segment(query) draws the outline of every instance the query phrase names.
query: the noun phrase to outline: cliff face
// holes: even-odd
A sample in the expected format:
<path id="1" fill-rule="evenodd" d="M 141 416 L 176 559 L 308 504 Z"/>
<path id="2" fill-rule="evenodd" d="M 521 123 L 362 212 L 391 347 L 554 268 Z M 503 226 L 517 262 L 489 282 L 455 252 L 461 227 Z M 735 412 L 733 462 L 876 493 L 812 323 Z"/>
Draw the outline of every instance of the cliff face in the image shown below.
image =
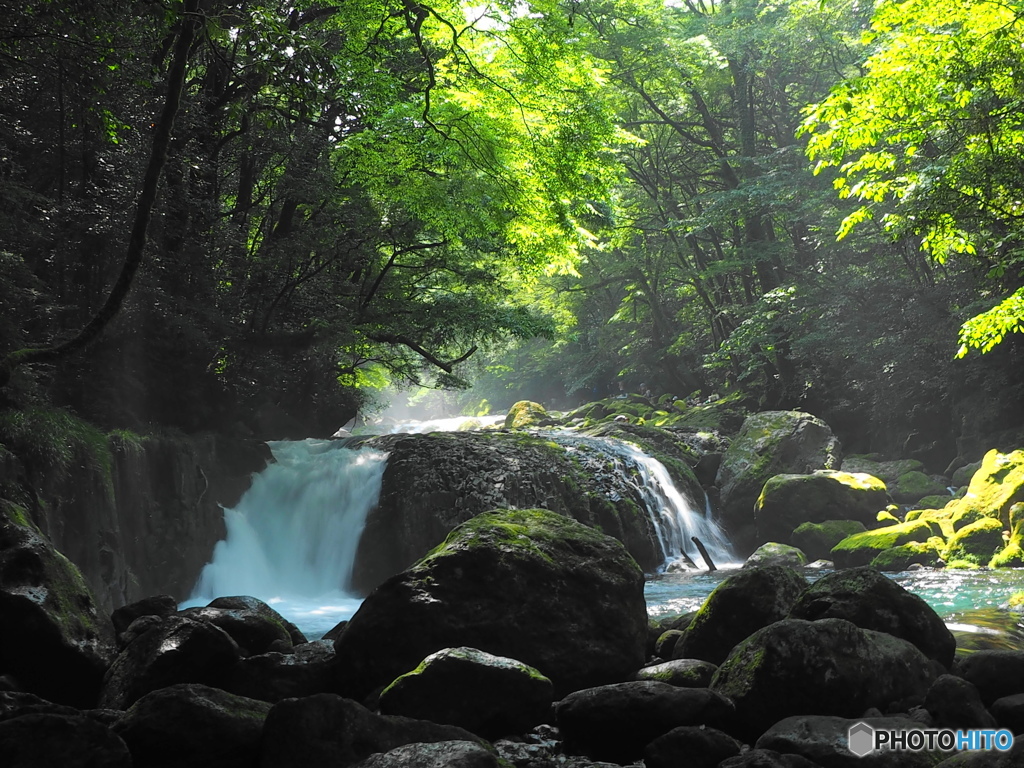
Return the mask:
<path id="1" fill-rule="evenodd" d="M 247 488 L 252 474 L 263 469 L 270 454 L 265 445 L 211 434 L 157 436 L 128 441 L 112 436 L 108 442 L 109 455 L 99 449 L 100 460 L 75 462 L 63 467 L 49 464 L 36 456 L 19 456 L 16 452 L 5 452 L 3 494 L 20 496 L 33 521 L 55 546 L 78 566 L 103 613 L 151 594 L 169 594 L 183 600 L 224 531 L 222 506 L 232 506 Z"/>

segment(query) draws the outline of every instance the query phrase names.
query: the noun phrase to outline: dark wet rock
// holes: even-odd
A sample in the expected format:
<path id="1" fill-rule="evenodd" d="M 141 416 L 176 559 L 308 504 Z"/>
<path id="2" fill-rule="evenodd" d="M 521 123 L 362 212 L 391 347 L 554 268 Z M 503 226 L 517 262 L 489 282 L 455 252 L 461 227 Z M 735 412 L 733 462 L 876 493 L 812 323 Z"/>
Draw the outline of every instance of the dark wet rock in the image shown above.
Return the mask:
<path id="1" fill-rule="evenodd" d="M 389 580 L 367 598 L 336 642 L 338 689 L 360 700 L 414 667 L 428 655 L 443 648 L 465 645 L 530 664 L 552 680 L 557 694 L 632 677 L 643 664 L 647 624 L 642 572 L 619 542 L 581 524 L 545 510 L 509 510 L 482 514 L 452 532 L 445 543 L 409 570 Z"/>
<path id="2" fill-rule="evenodd" d="M 933 768 L 1020 768 L 1024 763 L 1024 739 L 1017 738 L 1011 749 L 1004 752 L 996 750 L 975 752 L 964 752 L 951 757 L 936 764 Z"/>
<path id="3" fill-rule="evenodd" d="M 218 686 L 225 681 L 231 668 L 240 658 L 238 647 L 228 634 L 211 624 L 174 615 L 139 636 L 122 651 L 107 672 L 100 700 L 101 706 L 116 709 L 125 709 L 148 692 L 179 683 L 199 683 Z"/>
<path id="4" fill-rule="evenodd" d="M 798 568 L 807 564 L 808 558 L 799 548 L 781 543 L 769 541 L 763 544 L 748 557 L 744 563 L 743 568 L 749 568 L 770 565 L 779 565 Z"/>
<path id="5" fill-rule="evenodd" d="M 955 639 L 943 621 L 924 600 L 872 568 L 864 567 L 834 572 L 823 577 L 808 587 L 791 608 L 790 618 L 814 621 L 827 618 L 842 618 L 862 628 L 884 632 L 911 642 L 928 657 L 934 659 L 948 669 L 952 663 L 956 647 Z"/>
<path id="6" fill-rule="evenodd" d="M 966 655 L 958 660 L 960 676 L 973 684 L 977 689 L 982 701 L 987 705 L 1006 696 L 1024 693 L 1024 651 L 1012 650 L 980 650 Z"/>
<path id="7" fill-rule="evenodd" d="M 674 686 L 692 688 L 704 688 L 709 685 L 717 668 L 715 664 L 697 659 L 676 659 L 650 666 L 640 670 L 636 676 L 638 680 L 649 680 L 667 683 Z"/>
<path id="8" fill-rule="evenodd" d="M 334 657 L 333 642 L 322 640 L 296 645 L 292 653 L 270 652 L 241 659 L 230 670 L 222 688 L 238 695 L 273 703 L 286 698 L 307 696 L 329 691 L 331 684 L 330 675 Z"/>
<path id="9" fill-rule="evenodd" d="M 175 614 L 178 610 L 177 602 L 173 596 L 167 595 L 155 595 L 123 606 L 114 610 L 111 615 L 111 619 L 119 649 L 123 649 L 127 643 L 123 638 L 124 634 L 130 625 L 137 619 L 144 616 L 150 616 L 165 618 Z"/>
<path id="10" fill-rule="evenodd" d="M 805 522 L 798 526 L 793 532 L 790 538 L 791 543 L 802 550 L 810 560 L 827 560 L 831 558 L 831 550 L 841 541 L 851 535 L 867 531 L 865 524 L 856 520 L 827 520 L 819 523 Z"/>
<path id="11" fill-rule="evenodd" d="M 775 475 L 786 473 L 809 473 L 819 469 L 837 469 L 842 461 L 841 446 L 828 425 L 810 414 L 794 411 L 768 411 L 749 416 L 725 453 L 714 484 L 721 490 L 721 514 L 725 525 L 740 550 L 751 551 L 757 543 L 753 515 L 754 506 L 766 482 Z"/>
<path id="12" fill-rule="evenodd" d="M 107 619 L 98 614 L 91 593 L 77 568 L 53 547 L 30 521 L 25 510 L 4 500 L 0 504 L 0 674 L 10 676 L 20 689 L 35 693 L 49 700 L 78 707 L 95 706 L 106 668 L 113 657 L 113 630 Z"/>
<path id="13" fill-rule="evenodd" d="M 663 659 L 671 659 L 675 647 L 679 641 L 684 635 L 684 631 L 673 629 L 666 631 L 659 636 L 654 649 L 654 655 Z"/>
<path id="14" fill-rule="evenodd" d="M 679 726 L 650 742 L 644 750 L 644 765 L 648 768 L 678 768 L 681 764 L 691 768 L 715 768 L 724 760 L 740 754 L 741 744 L 725 733 L 716 729 L 702 726 Z"/>
<path id="15" fill-rule="evenodd" d="M 675 654 L 676 658 L 693 658 L 720 664 L 735 645 L 755 631 L 786 617 L 795 601 L 807 586 L 807 581 L 793 569 L 785 566 L 774 565 L 742 570 L 726 578 L 711 593 L 688 628 L 684 637 L 676 645 Z"/>
<path id="16" fill-rule="evenodd" d="M 823 523 L 830 520 L 853 520 L 870 527 L 876 524 L 877 513 L 886 508 L 889 500 L 885 484 L 877 478 L 867 474 L 823 470 L 809 474 L 780 474 L 767 480 L 754 508 L 754 515 L 759 541 L 789 542 L 796 529 L 804 523 Z"/>
<path id="17" fill-rule="evenodd" d="M 1024 734 L 1024 693 L 1002 697 L 994 701 L 989 708 L 999 727 L 1009 729 L 1018 737 Z"/>
<path id="18" fill-rule="evenodd" d="M 181 616 L 199 621 L 205 621 L 224 630 L 238 645 L 242 656 L 258 655 L 269 651 L 290 652 L 294 645 L 281 617 L 276 620 L 255 610 L 244 608 L 239 609 L 208 606 L 191 608 L 181 611 Z"/>
<path id="19" fill-rule="evenodd" d="M 985 708 L 975 686 L 962 678 L 946 674 L 937 678 L 930 688 L 925 698 L 924 707 L 931 714 L 934 724 L 938 727 L 956 730 L 987 729 L 995 727 L 997 721 Z"/>
<path id="20" fill-rule="evenodd" d="M 348 618 L 337 624 L 323 635 L 321 639 L 330 641 L 333 643 L 344 632 L 349 622 Z"/>
<path id="21" fill-rule="evenodd" d="M 8 768 L 133 768 L 133 763 L 126 744 L 106 726 L 87 716 L 39 713 L 22 715 L 0 722 L 0 765 Z M 135 768 L 144 768 L 136 764 Z"/>
<path id="22" fill-rule="evenodd" d="M 381 714 L 398 715 L 460 726 L 487 739 L 523 733 L 550 718 L 553 689 L 551 681 L 535 669 L 516 660 L 492 655 L 473 648 L 462 647 L 445 649 L 430 655 L 414 670 L 399 677 L 384 690 L 378 700 Z"/>
<path id="23" fill-rule="evenodd" d="M 920 702 L 936 676 L 931 662 L 912 644 L 890 635 L 860 628 L 843 619 L 825 619 L 813 622 L 787 619 L 761 629 L 733 649 L 714 677 L 711 689 L 731 699 L 736 707 L 737 729 L 729 733 L 749 739 L 754 739 L 782 717 L 810 713 L 853 718 L 874 705 L 885 711 L 893 702 Z"/>
<path id="24" fill-rule="evenodd" d="M 265 722 L 259 768 L 308 768 L 312 766 L 349 766 L 377 753 L 383 753 L 408 744 L 465 741 L 480 743 L 478 738 L 461 728 L 402 717 L 377 715 L 356 702 L 334 694 L 318 694 L 310 697 L 286 699 L 273 705 Z"/>
<path id="25" fill-rule="evenodd" d="M 282 626 L 288 634 L 293 645 L 299 645 L 309 641 L 295 624 L 285 618 L 268 604 L 254 597 L 248 596 L 222 596 L 213 600 L 207 607 L 226 610 L 251 612 Z"/>
<path id="26" fill-rule="evenodd" d="M 757 748 L 745 752 L 738 756 L 729 758 L 723 761 L 718 768 L 822 768 L 819 764 L 811 761 L 801 755 L 789 754 L 782 754 L 774 750 Z"/>
<path id="27" fill-rule="evenodd" d="M 175 768 L 186 765 L 192 768 L 249 768 L 256 763 L 263 724 L 271 707 L 268 703 L 234 695 L 219 689 L 197 684 L 179 684 L 153 691 L 140 698 L 125 713 L 114 729 L 127 744 L 136 768 Z"/>
<path id="28" fill-rule="evenodd" d="M 556 704 L 556 719 L 569 751 L 586 755 L 592 759 L 624 763 L 640 758 L 646 745 L 676 727 L 688 725 L 722 726 L 732 717 L 732 706 L 728 700 L 708 689 L 680 688 L 659 682 L 642 681 L 596 687 L 571 694 Z"/>
<path id="29" fill-rule="evenodd" d="M 642 510 L 642 497 L 621 473 L 603 470 L 609 459 L 605 454 L 583 448 L 570 452 L 545 437 L 519 433 L 480 432 L 472 433 L 453 432 L 418 435 L 389 435 L 369 439 L 366 444 L 391 452 L 383 477 L 379 504 L 369 515 L 360 539 L 352 576 L 352 590 L 365 595 L 390 577 L 407 569 L 441 543 L 456 526 L 493 509 L 542 507 L 592 526 L 622 541 L 643 569 L 653 572 L 665 559 L 650 517 Z"/>
<path id="30" fill-rule="evenodd" d="M 118 645 L 119 651 L 122 651 L 136 639 L 150 630 L 163 625 L 167 618 L 155 615 L 143 615 L 131 622 L 125 630 L 118 635 Z"/>
<path id="31" fill-rule="evenodd" d="M 933 751 L 874 751 L 862 757 L 849 751 L 849 729 L 858 723 L 865 723 L 875 729 L 890 729 L 897 730 L 920 729 L 920 724 L 907 717 L 880 717 L 850 718 L 816 715 L 799 715 L 785 718 L 771 726 L 756 742 L 756 748 L 803 756 L 824 768 L 930 768 L 946 754 L 937 749 Z"/>
<path id="32" fill-rule="evenodd" d="M 446 741 L 433 743 L 418 743 L 402 746 L 384 753 L 375 754 L 358 763 L 354 768 L 499 768 L 499 761 L 495 754 L 477 743 L 466 741 Z"/>

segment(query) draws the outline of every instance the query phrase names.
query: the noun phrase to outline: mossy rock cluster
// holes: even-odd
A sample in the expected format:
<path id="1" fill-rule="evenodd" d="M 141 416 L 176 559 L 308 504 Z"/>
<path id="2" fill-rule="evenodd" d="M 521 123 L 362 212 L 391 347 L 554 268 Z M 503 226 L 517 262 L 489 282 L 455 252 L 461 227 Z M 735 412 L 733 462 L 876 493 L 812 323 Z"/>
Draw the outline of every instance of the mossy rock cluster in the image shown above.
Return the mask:
<path id="1" fill-rule="evenodd" d="M 790 539 L 792 544 L 800 549 L 812 560 L 829 559 L 831 555 L 831 550 L 841 541 L 849 536 L 867 531 L 867 527 L 862 522 L 855 520 L 827 520 L 820 523 L 803 523 L 794 531 Z"/>
<path id="2" fill-rule="evenodd" d="M 927 542 L 934 534 L 933 528 L 926 521 L 919 520 L 883 527 L 852 535 L 839 542 L 831 551 L 831 557 L 838 568 L 845 568 L 869 565 L 881 552 L 912 542 Z"/>
<path id="3" fill-rule="evenodd" d="M 543 406 L 538 403 L 524 400 L 516 402 L 508 411 L 504 423 L 506 429 L 523 429 L 531 427 L 540 427 L 549 426 L 555 423 Z"/>
<path id="4" fill-rule="evenodd" d="M 884 483 L 872 475 L 823 470 L 809 474 L 784 474 L 774 476 L 766 482 L 754 508 L 754 512 L 758 541 L 790 542 L 793 532 L 803 523 L 822 523 L 828 520 L 855 520 L 866 526 L 874 526 L 879 510 L 886 508 L 888 496 Z"/>
<path id="5" fill-rule="evenodd" d="M 738 393 L 709 402 L 689 405 L 684 401 L 665 394 L 655 400 L 633 394 L 583 404 L 565 415 L 560 423 L 581 428 L 587 428 L 618 420 L 630 423 L 658 427 L 712 431 L 732 434 L 738 430 L 749 413 Z"/>

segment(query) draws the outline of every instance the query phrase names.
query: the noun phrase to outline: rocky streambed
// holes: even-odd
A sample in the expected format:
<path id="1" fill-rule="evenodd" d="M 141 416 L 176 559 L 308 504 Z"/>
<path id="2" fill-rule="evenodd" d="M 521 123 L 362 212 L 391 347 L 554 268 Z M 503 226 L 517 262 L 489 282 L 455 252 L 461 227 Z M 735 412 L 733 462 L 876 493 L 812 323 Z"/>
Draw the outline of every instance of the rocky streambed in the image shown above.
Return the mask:
<path id="1" fill-rule="evenodd" d="M 727 576 L 695 614 L 651 624 L 646 616 L 643 571 L 619 541 L 546 509 L 486 512 L 456 527 L 441 546 L 373 590 L 352 620 L 313 643 L 257 599 L 224 597 L 206 607 L 178 611 L 172 597 L 148 598 L 101 617 L 74 569 L 8 505 L 0 522 L 0 571 L 7 577 L 21 567 L 21 587 L 7 586 L 0 601 L 5 617 L 19 614 L 0 629 L 0 763 L 6 766 L 371 766 L 567 766 L 611 765 L 682 766 L 1015 766 L 1024 761 L 1024 738 L 1011 750 L 955 754 L 938 749 L 855 756 L 848 747 L 848 729 L 861 721 L 877 729 L 988 729 L 1024 733 L 1024 651 L 981 651 L 958 656 L 953 636 L 929 605 L 870 567 L 841 570 L 808 584 L 801 572 L 780 564 L 748 568 Z"/>

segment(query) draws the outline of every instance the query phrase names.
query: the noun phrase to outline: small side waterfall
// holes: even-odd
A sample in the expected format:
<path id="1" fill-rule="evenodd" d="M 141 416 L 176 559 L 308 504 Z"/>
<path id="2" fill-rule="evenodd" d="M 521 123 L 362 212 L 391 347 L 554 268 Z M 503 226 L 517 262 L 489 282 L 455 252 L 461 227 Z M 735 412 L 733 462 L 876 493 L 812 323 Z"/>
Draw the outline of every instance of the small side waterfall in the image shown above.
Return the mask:
<path id="1" fill-rule="evenodd" d="M 186 605 L 204 605 L 217 596 L 250 595 L 266 601 L 305 630 L 324 632 L 359 606 L 360 599 L 347 594 L 358 543 L 369 512 L 377 505 L 387 454 L 379 451 L 347 449 L 339 441 L 307 440 L 270 443 L 276 461 L 253 479 L 253 484 L 234 509 L 225 509 L 227 537 L 216 545 L 212 560 L 204 568 Z M 317 616 L 322 616 L 326 626 L 317 626 Z"/>
<path id="2" fill-rule="evenodd" d="M 566 431 L 550 432 L 551 437 L 567 447 L 578 449 L 582 446 L 599 452 L 614 460 L 617 473 L 633 487 L 648 513 L 665 557 L 665 567 L 687 556 L 696 563 L 702 562 L 691 537 L 699 538 L 717 565 L 734 562 L 736 558 L 724 533 L 711 518 L 709 506 L 705 497 L 705 512 L 698 511 L 692 502 L 677 489 L 667 469 L 660 461 L 645 453 L 632 443 L 609 437 L 587 437 Z"/>

